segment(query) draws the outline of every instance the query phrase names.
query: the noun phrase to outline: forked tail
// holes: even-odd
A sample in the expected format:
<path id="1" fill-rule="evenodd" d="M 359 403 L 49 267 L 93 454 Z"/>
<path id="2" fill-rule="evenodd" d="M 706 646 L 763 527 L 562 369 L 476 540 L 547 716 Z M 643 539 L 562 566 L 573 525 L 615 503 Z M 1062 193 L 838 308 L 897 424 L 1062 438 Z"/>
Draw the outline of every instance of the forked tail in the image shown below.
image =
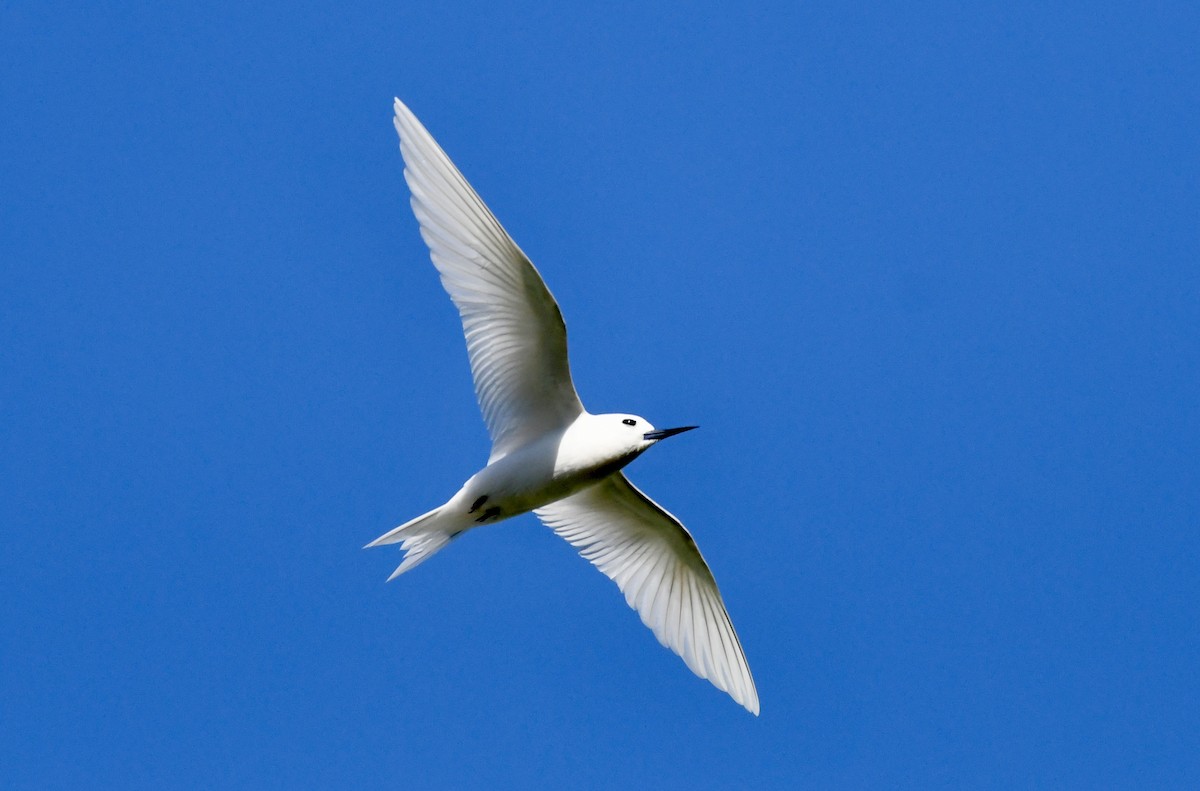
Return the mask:
<path id="1" fill-rule="evenodd" d="M 442 509 L 438 508 L 394 528 L 363 547 L 368 548 L 398 543 L 405 554 L 402 562 L 387 580 L 389 581 L 423 562 L 444 547 L 461 532 L 461 528 L 450 527 L 444 524 L 438 518 Z"/>

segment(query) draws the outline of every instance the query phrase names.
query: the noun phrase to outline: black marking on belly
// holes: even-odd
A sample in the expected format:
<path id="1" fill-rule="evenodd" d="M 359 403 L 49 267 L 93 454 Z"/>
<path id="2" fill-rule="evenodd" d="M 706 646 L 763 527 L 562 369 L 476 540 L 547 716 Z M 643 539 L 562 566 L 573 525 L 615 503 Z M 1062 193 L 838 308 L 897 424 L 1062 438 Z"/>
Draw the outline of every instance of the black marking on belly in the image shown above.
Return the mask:
<path id="1" fill-rule="evenodd" d="M 465 531 L 463 530 L 458 530 L 450 533 L 449 538 L 452 540 L 456 538 Z"/>
<path id="2" fill-rule="evenodd" d="M 485 510 L 482 515 L 475 520 L 478 523 L 482 523 L 487 520 L 499 517 L 501 510 L 498 506 L 494 506 Z"/>
<path id="3" fill-rule="evenodd" d="M 473 513 L 477 511 L 488 499 L 488 495 L 485 494 L 476 499 L 470 508 L 468 513 Z"/>

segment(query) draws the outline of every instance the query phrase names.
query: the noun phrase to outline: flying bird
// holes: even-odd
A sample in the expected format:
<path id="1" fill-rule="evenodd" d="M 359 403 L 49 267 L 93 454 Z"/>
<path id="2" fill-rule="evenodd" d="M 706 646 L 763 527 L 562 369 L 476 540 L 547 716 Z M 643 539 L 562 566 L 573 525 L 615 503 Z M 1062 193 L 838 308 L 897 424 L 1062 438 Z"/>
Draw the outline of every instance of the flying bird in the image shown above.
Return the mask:
<path id="1" fill-rule="evenodd" d="M 633 414 L 591 414 L 583 407 L 569 372 L 565 324 L 558 306 L 538 272 L 413 113 L 397 98 L 394 117 L 414 213 L 443 285 L 460 312 L 478 401 L 493 444 L 489 460 L 445 504 L 391 530 L 366 546 L 400 544 L 404 558 L 389 580 L 417 566 L 463 533 L 531 511 L 615 583 L 661 643 L 679 655 L 695 674 L 706 679 L 757 716 L 760 704 L 748 664 L 712 574 L 692 538 L 680 521 L 632 485 L 621 469 L 655 444 L 696 426 L 659 429 Z"/>

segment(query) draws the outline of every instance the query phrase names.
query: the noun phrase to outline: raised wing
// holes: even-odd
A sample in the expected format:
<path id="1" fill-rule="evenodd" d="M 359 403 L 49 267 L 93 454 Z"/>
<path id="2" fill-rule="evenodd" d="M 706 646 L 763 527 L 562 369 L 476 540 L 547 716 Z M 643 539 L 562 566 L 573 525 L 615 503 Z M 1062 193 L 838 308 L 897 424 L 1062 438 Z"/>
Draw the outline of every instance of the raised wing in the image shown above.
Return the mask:
<path id="1" fill-rule="evenodd" d="M 593 487 L 534 511 L 545 524 L 580 550 L 581 555 L 613 580 L 659 641 L 680 656 L 695 674 L 710 681 L 755 715 L 759 714 L 759 699 L 746 659 L 712 575 L 690 534 L 676 518 L 648 498 L 619 471 Z"/>
<path id="2" fill-rule="evenodd" d="M 411 204 L 443 285 L 460 312 L 478 400 L 493 443 L 492 461 L 544 434 L 568 426 L 583 410 L 569 373 L 565 324 L 557 305 L 534 266 L 513 241 L 466 180 L 409 109 L 396 98 L 394 120 L 405 165 L 405 177 L 412 193 Z"/>

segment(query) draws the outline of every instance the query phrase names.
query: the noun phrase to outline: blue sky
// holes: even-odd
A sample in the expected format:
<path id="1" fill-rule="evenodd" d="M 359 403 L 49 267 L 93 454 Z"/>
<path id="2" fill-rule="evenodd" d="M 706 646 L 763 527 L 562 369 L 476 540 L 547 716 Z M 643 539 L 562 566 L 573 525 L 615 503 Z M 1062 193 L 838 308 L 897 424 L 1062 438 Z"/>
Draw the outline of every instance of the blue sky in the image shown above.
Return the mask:
<path id="1" fill-rule="evenodd" d="M 120 3 L 3 3 L 0 13 L 0 520 L 6 540 L 0 559 L 0 785 L 6 788 L 531 788 L 1193 787 L 1200 772 L 1200 538 L 1200 232 L 1200 14 L 1193 4 L 682 4 Z M 385 586 L 398 554 L 359 546 L 444 500 L 488 455 L 459 326 L 415 229 L 389 113 L 393 94 L 412 106 L 544 274 L 570 326 L 575 382 L 591 411 L 634 411 L 661 425 L 702 425 L 634 463 L 629 476 L 688 524 L 713 568 L 759 684 L 763 715 L 756 720 L 662 649 L 609 582 L 530 516 L 470 535 L 413 573 Z"/>

